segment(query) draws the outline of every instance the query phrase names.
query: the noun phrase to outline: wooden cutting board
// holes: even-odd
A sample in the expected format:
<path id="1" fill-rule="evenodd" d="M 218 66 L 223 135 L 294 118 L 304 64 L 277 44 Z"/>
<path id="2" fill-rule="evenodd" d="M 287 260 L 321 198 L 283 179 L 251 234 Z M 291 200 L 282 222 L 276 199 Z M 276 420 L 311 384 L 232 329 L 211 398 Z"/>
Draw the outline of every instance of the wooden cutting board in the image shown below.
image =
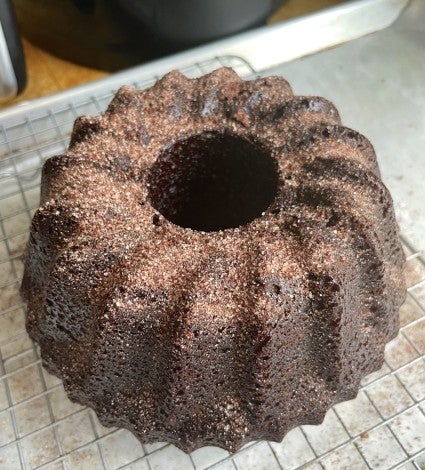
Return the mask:
<path id="1" fill-rule="evenodd" d="M 23 37 L 23 44 L 27 67 L 28 81 L 26 89 L 16 98 L 7 102 L 0 104 L 0 109 L 24 101 L 50 94 L 93 80 L 99 79 L 107 75 L 108 72 L 97 70 L 93 68 L 89 68 L 58 58 L 34 45 Z M 270 25 L 277 22 L 337 4 L 344 0 L 288 0 L 275 13 L 269 20 Z M 27 21 L 31 21 L 30 17 Z"/>

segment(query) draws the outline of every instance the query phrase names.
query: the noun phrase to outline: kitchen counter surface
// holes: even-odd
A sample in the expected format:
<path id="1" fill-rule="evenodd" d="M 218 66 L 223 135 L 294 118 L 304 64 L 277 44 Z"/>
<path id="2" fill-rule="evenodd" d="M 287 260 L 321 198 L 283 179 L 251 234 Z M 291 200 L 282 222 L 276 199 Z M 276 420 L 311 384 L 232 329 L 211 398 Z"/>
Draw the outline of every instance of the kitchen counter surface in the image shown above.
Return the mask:
<path id="1" fill-rule="evenodd" d="M 23 43 L 27 66 L 28 82 L 26 89 L 16 98 L 7 102 L 0 104 L 0 109 L 28 100 L 53 93 L 87 82 L 107 76 L 107 72 L 85 67 L 59 58 L 39 48 L 24 38 Z M 269 20 L 270 24 L 294 17 L 337 4 L 342 2 L 342 0 L 287 0 L 275 13 Z M 32 19 L 28 18 L 28 22 Z"/>

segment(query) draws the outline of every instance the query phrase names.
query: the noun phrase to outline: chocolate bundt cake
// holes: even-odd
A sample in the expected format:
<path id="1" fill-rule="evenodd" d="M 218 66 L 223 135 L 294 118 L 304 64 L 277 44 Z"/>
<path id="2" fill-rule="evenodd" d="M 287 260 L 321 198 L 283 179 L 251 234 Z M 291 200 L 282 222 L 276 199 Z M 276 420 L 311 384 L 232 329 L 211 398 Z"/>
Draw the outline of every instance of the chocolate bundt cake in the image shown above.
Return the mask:
<path id="1" fill-rule="evenodd" d="M 337 110 L 329 101 L 318 97 L 294 96 L 288 83 L 280 76 L 243 81 L 227 67 L 193 80 L 173 71 L 144 91 L 122 87 L 102 116 L 77 118 L 67 153 L 47 159 L 42 172 L 41 206 L 34 215 L 27 251 L 22 293 L 28 302 L 27 330 L 39 345 L 45 368 L 62 379 L 70 399 L 94 408 L 103 424 L 129 428 L 142 442 L 167 441 L 188 452 L 205 445 L 215 445 L 234 451 L 249 440 L 263 439 L 280 440 L 294 425 L 320 423 L 330 405 L 355 397 L 362 377 L 382 366 L 384 345 L 397 334 L 399 305 L 405 300 L 404 260 L 389 192 L 381 181 L 374 151 L 367 138 L 341 125 Z"/>

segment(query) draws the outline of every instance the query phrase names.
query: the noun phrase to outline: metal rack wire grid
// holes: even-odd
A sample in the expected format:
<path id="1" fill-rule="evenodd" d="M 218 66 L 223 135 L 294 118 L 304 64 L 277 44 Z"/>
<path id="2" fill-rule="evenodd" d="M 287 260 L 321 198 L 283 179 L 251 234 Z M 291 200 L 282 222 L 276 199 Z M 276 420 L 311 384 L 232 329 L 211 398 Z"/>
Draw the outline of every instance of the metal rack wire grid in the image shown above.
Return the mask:
<path id="1" fill-rule="evenodd" d="M 384 367 L 366 378 L 356 399 L 332 407 L 320 426 L 303 426 L 292 430 L 281 443 L 261 441 L 248 444 L 234 455 L 216 447 L 205 447 L 187 455 L 167 443 L 140 445 L 129 431 L 102 427 L 92 410 L 70 402 L 65 394 L 61 381 L 47 373 L 42 367 L 39 351 L 26 334 L 24 305 L 19 295 L 19 286 L 23 268 L 21 257 L 27 239 L 30 221 L 39 201 L 40 167 L 47 158 L 66 149 L 74 119 L 80 114 L 97 114 L 105 109 L 115 90 L 89 97 L 84 91 L 72 103 L 62 102 L 26 113 L 18 123 L 0 124 L 0 469 L 74 469 L 78 468 L 123 469 L 259 469 L 293 469 L 301 467 L 312 469 L 424 469 L 425 462 L 425 258 L 403 238 L 407 261 L 408 297 L 400 312 L 401 327 L 399 336 L 387 346 Z M 182 69 L 187 76 L 197 76 L 223 65 L 231 66 L 243 77 L 255 76 L 255 72 L 247 63 L 236 57 L 220 57 Z M 132 84 L 140 89 L 150 85 L 158 78 L 153 76 Z"/>

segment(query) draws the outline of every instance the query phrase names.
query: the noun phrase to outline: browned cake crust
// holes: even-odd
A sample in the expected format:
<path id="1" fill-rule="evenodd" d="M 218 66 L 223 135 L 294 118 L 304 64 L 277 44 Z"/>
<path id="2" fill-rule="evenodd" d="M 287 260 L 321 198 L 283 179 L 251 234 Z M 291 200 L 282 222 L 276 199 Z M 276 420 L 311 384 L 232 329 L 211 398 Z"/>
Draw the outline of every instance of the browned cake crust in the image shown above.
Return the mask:
<path id="1" fill-rule="evenodd" d="M 341 125 L 336 108 L 323 98 L 294 96 L 287 82 L 279 76 L 243 81 L 230 69 L 224 68 L 195 80 L 173 71 L 149 89 L 141 91 L 122 87 L 102 116 L 77 118 L 67 154 L 49 158 L 42 171 L 41 205 L 33 219 L 21 292 L 28 302 L 27 330 L 40 347 L 45 368 L 62 379 L 70 399 L 94 408 L 103 424 L 129 428 L 142 442 L 169 441 L 187 452 L 204 445 L 215 445 L 234 451 L 249 440 L 263 439 L 279 440 L 296 425 L 321 423 L 327 409 L 335 403 L 355 397 L 362 377 L 382 366 L 384 346 L 398 331 L 398 308 L 405 298 L 404 261 L 390 195 L 381 181 L 374 150 L 365 137 Z M 226 185 L 234 177 L 234 189 Z"/>

